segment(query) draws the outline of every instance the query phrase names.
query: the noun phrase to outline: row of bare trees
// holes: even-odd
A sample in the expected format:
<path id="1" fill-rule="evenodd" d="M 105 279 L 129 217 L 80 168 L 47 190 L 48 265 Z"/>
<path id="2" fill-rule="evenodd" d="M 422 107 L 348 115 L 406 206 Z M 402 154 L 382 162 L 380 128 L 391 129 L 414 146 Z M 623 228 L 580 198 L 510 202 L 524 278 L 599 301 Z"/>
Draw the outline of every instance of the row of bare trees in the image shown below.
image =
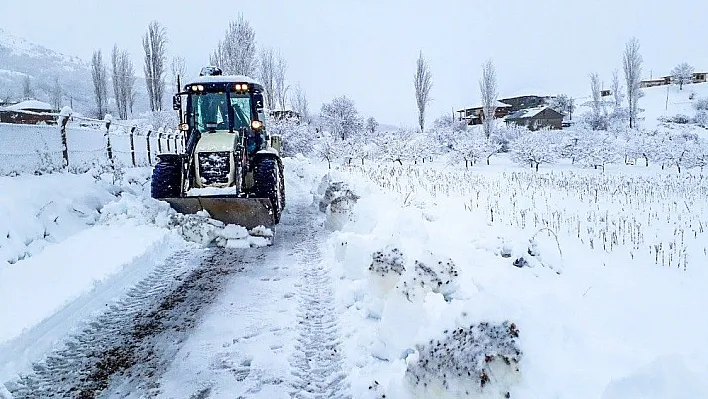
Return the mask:
<path id="1" fill-rule="evenodd" d="M 168 40 L 165 28 L 158 21 L 151 21 L 142 39 L 144 54 L 144 70 L 148 98 L 151 111 L 161 111 L 165 90 L 164 80 L 167 70 L 167 47 Z M 135 86 L 136 79 L 134 66 L 130 55 L 126 50 L 122 50 L 115 44 L 111 53 L 110 62 L 110 73 L 116 110 L 121 119 L 127 119 L 129 111 L 132 115 L 137 94 Z M 108 111 L 109 98 L 108 85 L 108 74 L 101 49 L 94 51 L 90 65 L 97 113 L 98 117 L 103 117 Z M 182 58 L 181 63 L 173 64 L 173 71 L 178 68 L 184 69 L 184 62 Z"/>

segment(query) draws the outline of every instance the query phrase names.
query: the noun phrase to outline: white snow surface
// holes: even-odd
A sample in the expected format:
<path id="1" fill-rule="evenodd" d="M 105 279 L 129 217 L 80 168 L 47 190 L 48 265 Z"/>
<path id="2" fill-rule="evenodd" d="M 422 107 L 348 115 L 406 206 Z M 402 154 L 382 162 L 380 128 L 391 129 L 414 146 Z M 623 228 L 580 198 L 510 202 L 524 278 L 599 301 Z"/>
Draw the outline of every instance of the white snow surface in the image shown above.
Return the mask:
<path id="1" fill-rule="evenodd" d="M 509 391 L 512 398 L 704 397 L 708 389 L 695 379 L 708 365 L 708 346 L 702 336 L 708 322 L 702 315 L 708 271 L 705 253 L 705 234 L 697 223 L 708 218 L 708 210 L 701 194 L 705 184 L 687 192 L 682 189 L 693 184 L 688 176 L 662 175 L 659 171 L 615 170 L 606 178 L 588 170 L 552 171 L 539 175 L 509 166 L 475 169 L 469 172 L 444 168 L 385 166 L 370 166 L 351 174 L 334 174 L 361 196 L 348 222 L 329 241 L 329 253 L 335 263 L 341 283 L 337 290 L 342 308 L 348 367 L 354 397 L 432 398 L 463 397 L 466 391 L 474 397 L 499 397 Z M 490 382 L 483 388 L 447 372 L 447 389 L 431 385 L 426 389 L 412 383 L 410 372 L 425 345 L 432 339 L 440 339 L 444 329 L 460 329 L 481 322 L 498 323 L 508 320 L 519 328 L 518 344 L 523 353 L 517 369 L 490 364 Z M 411 290 L 411 277 L 416 274 L 415 259 L 430 265 L 451 260 L 459 272 L 445 292 L 429 285 Z M 369 270 L 374 252 L 399 249 L 405 270 L 401 275 L 375 276 Z M 594 189 L 576 194 L 560 181 L 608 190 L 621 186 L 636 188 L 637 197 L 624 193 L 625 202 L 610 192 L 594 205 Z M 665 240 L 664 249 L 682 229 L 686 231 L 684 245 L 674 256 L 661 251 L 656 265 L 647 245 Z M 635 220 L 644 243 L 634 250 L 617 225 L 627 218 Z M 620 240 L 612 249 L 600 238 L 615 231 Z M 524 256 L 528 267 L 514 267 L 515 261 Z M 667 210 L 676 201 L 687 201 L 685 207 Z M 558 180 L 558 189 L 549 191 L 548 181 Z M 637 194 L 650 187 L 659 190 L 655 193 Z M 641 197 L 652 204 L 639 205 L 635 201 Z M 558 241 L 545 230 L 546 226 L 558 235 Z M 578 226 L 591 232 L 578 234 Z M 381 187 L 366 181 L 372 177 Z M 673 267 L 666 267 L 673 256 Z"/>
<path id="2" fill-rule="evenodd" d="M 300 223 L 289 227 L 294 238 L 279 236 L 272 248 L 229 280 L 222 296 L 207 311 L 193 334 L 185 341 L 161 380 L 161 397 L 181 397 L 190 392 L 208 392 L 213 397 L 292 397 L 299 351 L 317 335 L 301 337 L 302 307 L 311 294 L 304 279 L 318 264 L 331 278 L 333 328 L 318 333 L 341 331 L 336 339 L 349 392 L 353 398 L 500 398 L 509 393 L 511 398 L 691 398 L 707 396 L 708 346 L 704 337 L 708 322 L 704 314 L 708 278 L 706 181 L 695 172 L 678 174 L 668 169 L 611 166 L 604 172 L 557 164 L 537 173 L 508 164 L 465 169 L 438 164 L 408 165 L 375 164 L 326 170 L 328 166 L 299 157 L 285 162 L 288 205 L 283 220 L 293 219 Z M 181 216 L 143 194 L 122 191 L 120 199 L 103 205 L 96 224 L 26 259 L 0 269 L 0 355 L 13 352 L 2 344 L 3 338 L 22 342 L 23 330 L 52 314 L 64 303 L 101 287 L 99 282 L 134 266 L 136 257 L 187 240 L 229 246 L 252 245 L 244 228 L 216 224 L 204 215 Z M 0 381 L 18 367 L 0 364 Z M 272 232 L 258 229 L 257 236 L 272 236 Z M 450 352 L 441 357 L 438 342 Z M 298 235 L 315 226 L 314 233 Z"/>
<path id="3" fill-rule="evenodd" d="M 64 312 L 71 304 L 87 300 L 103 291 L 112 291 L 111 283 L 118 275 L 133 274 L 139 269 L 149 269 L 177 250 L 190 246 L 187 241 L 208 245 L 245 248 L 270 245 L 274 234 L 271 230 L 261 227 L 252 230 L 253 236 L 242 226 L 227 225 L 209 218 L 207 214 L 179 215 L 165 203 L 146 197 L 145 180 L 149 170 L 137 168 L 124 171 L 117 182 L 107 183 L 116 176 L 110 173 L 102 175 L 97 171 L 80 175 L 62 173 L 39 176 L 0 177 L 0 315 L 0 382 L 5 380 L 50 349 L 54 338 L 48 339 L 42 322 Z M 81 314 L 70 313 L 64 318 L 81 319 Z"/>

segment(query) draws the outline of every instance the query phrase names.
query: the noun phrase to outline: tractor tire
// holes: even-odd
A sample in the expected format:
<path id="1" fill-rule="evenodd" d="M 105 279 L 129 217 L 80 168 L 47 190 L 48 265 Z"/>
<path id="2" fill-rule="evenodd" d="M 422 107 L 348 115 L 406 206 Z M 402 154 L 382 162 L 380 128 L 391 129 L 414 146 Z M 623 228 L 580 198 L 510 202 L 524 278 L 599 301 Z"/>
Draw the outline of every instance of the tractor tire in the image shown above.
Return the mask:
<path id="1" fill-rule="evenodd" d="M 183 161 L 181 156 L 174 154 L 167 154 L 159 156 L 159 161 L 154 168 L 151 183 L 151 197 L 156 199 L 180 197 L 182 193 L 182 181 Z"/>
<path id="2" fill-rule="evenodd" d="M 282 186 L 281 181 L 280 163 L 277 158 L 269 156 L 258 158 L 254 165 L 254 172 L 253 176 L 254 180 L 253 195 L 258 198 L 265 198 L 270 199 L 273 209 L 274 222 L 279 224 L 282 209 L 283 197 L 280 187 Z"/>
<path id="3" fill-rule="evenodd" d="M 285 190 L 285 186 L 284 169 L 283 167 L 282 160 L 279 159 L 278 163 L 279 167 L 279 186 L 281 203 L 280 206 L 281 212 L 285 209 L 286 201 Z"/>

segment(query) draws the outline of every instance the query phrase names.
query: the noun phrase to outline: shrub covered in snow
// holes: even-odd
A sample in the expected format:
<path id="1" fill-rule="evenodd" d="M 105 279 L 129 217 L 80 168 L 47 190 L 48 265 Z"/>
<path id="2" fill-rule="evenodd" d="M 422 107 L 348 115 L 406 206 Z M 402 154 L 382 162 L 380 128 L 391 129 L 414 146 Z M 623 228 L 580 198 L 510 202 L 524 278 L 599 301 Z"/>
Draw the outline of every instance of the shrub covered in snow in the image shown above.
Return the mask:
<path id="1" fill-rule="evenodd" d="M 392 247 L 386 247 L 388 248 L 375 252 L 372 256 L 372 262 L 368 270 L 375 274 L 383 277 L 392 273 L 401 276 L 405 271 L 405 259 L 402 253 L 398 248 Z"/>
<path id="2" fill-rule="evenodd" d="M 428 391 L 445 391 L 453 397 L 471 396 L 489 385 L 502 390 L 500 397 L 511 397 L 503 388 L 507 387 L 504 377 L 518 373 L 518 364 L 523 356 L 518 344 L 519 330 L 514 323 L 506 321 L 498 324 L 485 322 L 443 331 L 443 338 L 432 339 L 426 344 L 417 346 L 418 358 L 407 366 L 406 375 L 411 383 Z"/>

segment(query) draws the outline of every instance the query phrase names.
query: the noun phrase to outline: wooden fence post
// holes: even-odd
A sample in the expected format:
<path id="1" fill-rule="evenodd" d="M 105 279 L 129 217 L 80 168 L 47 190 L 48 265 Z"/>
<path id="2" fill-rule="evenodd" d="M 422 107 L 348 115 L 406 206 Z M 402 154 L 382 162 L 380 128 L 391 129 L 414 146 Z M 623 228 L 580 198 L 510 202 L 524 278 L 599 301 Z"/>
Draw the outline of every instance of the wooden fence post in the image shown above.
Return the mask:
<path id="1" fill-rule="evenodd" d="M 61 121 L 60 120 L 61 126 L 60 130 L 61 134 L 62 148 L 63 161 L 64 163 L 64 168 L 68 168 L 69 162 L 68 147 L 66 131 L 66 126 L 71 116 L 71 110 L 67 113 L 62 112 L 61 117 L 60 115 Z"/>
<path id="2" fill-rule="evenodd" d="M 105 119 L 106 127 L 106 131 L 105 135 L 106 139 L 106 148 L 108 157 L 111 163 L 112 165 L 113 163 L 113 153 L 111 144 L 110 140 L 110 136 L 109 129 L 110 131 L 111 120 L 108 118 Z"/>
<path id="3" fill-rule="evenodd" d="M 175 154 L 177 154 L 179 153 L 178 148 L 178 137 L 176 133 L 173 137 L 174 141 L 174 144 Z"/>
<path id="4" fill-rule="evenodd" d="M 158 154 L 162 153 L 162 149 L 161 140 L 163 136 L 163 134 L 161 130 L 159 130 L 158 133 Z"/>
<path id="5" fill-rule="evenodd" d="M 136 129 L 136 126 L 132 126 L 130 132 L 130 143 L 131 153 L 132 163 L 134 167 L 137 166 L 136 161 L 135 151 L 134 138 L 134 133 Z"/>
<path id="6" fill-rule="evenodd" d="M 152 131 L 148 129 L 146 141 L 147 145 L 147 153 L 148 163 L 151 167 L 152 163 L 151 152 L 151 147 L 150 138 Z"/>
<path id="7" fill-rule="evenodd" d="M 167 145 L 167 151 L 168 153 L 171 152 L 170 140 L 170 136 L 168 132 L 166 141 Z"/>

